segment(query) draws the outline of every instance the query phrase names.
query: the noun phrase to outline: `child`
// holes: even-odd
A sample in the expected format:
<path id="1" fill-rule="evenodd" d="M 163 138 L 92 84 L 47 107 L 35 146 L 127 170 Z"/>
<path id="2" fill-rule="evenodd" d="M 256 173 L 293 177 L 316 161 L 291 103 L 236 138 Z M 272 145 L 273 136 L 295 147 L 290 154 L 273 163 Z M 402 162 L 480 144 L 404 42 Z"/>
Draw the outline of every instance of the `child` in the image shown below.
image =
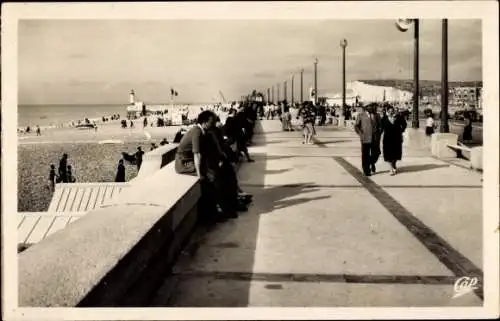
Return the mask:
<path id="1" fill-rule="evenodd" d="M 67 168 L 67 179 L 68 183 L 72 183 L 76 182 L 76 180 L 72 173 L 72 169 L 71 165 L 68 165 Z"/>
<path id="2" fill-rule="evenodd" d="M 434 132 L 435 124 L 432 113 L 430 112 L 427 113 L 426 126 L 425 132 L 428 137 L 430 137 Z"/>
<path id="3" fill-rule="evenodd" d="M 57 178 L 55 167 L 55 165 L 51 163 L 50 168 L 48 183 L 48 187 L 52 193 L 55 189 L 55 186 Z"/>

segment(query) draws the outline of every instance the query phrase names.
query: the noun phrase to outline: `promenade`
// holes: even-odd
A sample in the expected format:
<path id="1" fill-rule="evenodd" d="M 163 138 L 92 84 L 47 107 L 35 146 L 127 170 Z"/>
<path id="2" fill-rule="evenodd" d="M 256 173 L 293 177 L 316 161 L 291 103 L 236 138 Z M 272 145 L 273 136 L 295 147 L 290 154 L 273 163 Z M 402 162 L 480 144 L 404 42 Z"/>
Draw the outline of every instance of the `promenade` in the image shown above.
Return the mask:
<path id="1" fill-rule="evenodd" d="M 300 132 L 282 132 L 279 120 L 264 120 L 257 123 L 254 145 L 249 149 L 256 163 L 244 163 L 238 172 L 241 188 L 254 195 L 254 204 L 237 219 L 220 224 L 208 230 L 198 230 L 184 250 L 172 272 L 151 302 L 151 306 L 194 307 L 363 307 L 378 306 L 393 307 L 480 306 L 482 293 L 476 292 L 453 298 L 453 285 L 460 276 L 482 277 L 482 191 L 481 174 L 432 158 L 428 151 L 404 149 L 399 174 L 391 177 L 382 156 L 377 165 L 377 173 L 369 178 L 362 176 L 359 138 L 351 129 L 319 128 L 314 145 L 302 145 Z"/>

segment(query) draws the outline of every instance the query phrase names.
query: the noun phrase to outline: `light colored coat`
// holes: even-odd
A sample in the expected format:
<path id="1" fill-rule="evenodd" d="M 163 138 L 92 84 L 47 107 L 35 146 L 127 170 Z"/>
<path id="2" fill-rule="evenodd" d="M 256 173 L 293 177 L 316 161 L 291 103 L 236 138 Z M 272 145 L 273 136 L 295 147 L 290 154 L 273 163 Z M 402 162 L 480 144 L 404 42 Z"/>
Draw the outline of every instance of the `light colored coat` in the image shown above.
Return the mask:
<path id="1" fill-rule="evenodd" d="M 369 114 L 365 111 L 363 112 L 358 114 L 356 120 L 354 127 L 355 131 L 359 136 L 362 143 L 364 144 L 368 144 L 372 142 L 373 132 L 373 128 L 372 121 Z"/>

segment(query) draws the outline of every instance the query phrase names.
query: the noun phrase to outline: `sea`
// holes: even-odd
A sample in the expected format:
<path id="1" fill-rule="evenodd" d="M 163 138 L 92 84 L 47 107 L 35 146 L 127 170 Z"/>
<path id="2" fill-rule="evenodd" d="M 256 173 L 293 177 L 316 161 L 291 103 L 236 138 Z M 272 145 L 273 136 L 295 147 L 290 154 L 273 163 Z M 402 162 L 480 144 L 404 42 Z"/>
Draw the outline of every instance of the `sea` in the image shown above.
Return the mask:
<path id="1" fill-rule="evenodd" d="M 54 127 L 62 124 L 66 124 L 87 118 L 90 119 L 99 119 L 103 117 L 110 117 L 111 115 L 118 114 L 122 118 L 126 116 L 126 111 L 127 105 L 18 105 L 18 127 L 21 128 L 40 126 L 42 128 Z"/>
<path id="2" fill-rule="evenodd" d="M 88 105 L 18 105 L 18 123 L 17 127 L 20 129 L 26 129 L 29 125 L 32 129 L 38 125 L 42 129 L 58 127 L 62 125 L 66 126 L 72 122 L 76 123 L 80 120 L 87 118 L 92 121 L 100 122 L 103 116 L 108 118 L 114 115 L 120 115 L 121 120 L 127 116 L 127 109 L 128 105 L 124 104 L 116 105 L 118 104 Z M 184 105 L 174 105 L 175 108 L 189 105 L 189 109 L 198 110 L 200 106 L 205 106 L 211 103 L 192 103 Z M 150 105 L 153 106 L 168 106 L 166 105 Z"/>

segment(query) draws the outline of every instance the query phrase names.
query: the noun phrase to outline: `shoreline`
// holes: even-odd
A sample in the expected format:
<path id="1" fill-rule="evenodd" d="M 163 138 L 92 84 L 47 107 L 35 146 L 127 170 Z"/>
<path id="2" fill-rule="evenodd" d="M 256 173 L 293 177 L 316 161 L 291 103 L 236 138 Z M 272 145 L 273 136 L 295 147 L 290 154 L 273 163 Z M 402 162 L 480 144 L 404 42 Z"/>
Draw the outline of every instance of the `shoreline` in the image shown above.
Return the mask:
<path id="1" fill-rule="evenodd" d="M 116 122 L 119 123 L 124 119 L 130 121 L 127 117 L 127 108 L 131 105 L 88 105 L 94 108 L 102 107 L 102 109 L 109 107 L 117 108 L 121 106 L 123 109 L 110 113 L 109 110 L 103 115 L 87 117 L 79 115 L 84 119 L 75 119 L 59 121 L 55 120 L 39 127 L 43 131 L 65 128 L 75 128 L 78 124 L 78 120 L 81 124 L 85 124 L 85 118 L 88 118 L 90 124 L 94 123 L 98 125 L 98 127 L 108 123 Z M 198 115 L 201 108 L 205 109 L 214 109 L 215 104 L 195 104 L 185 105 L 181 104 L 173 105 L 168 105 L 148 104 L 147 106 L 155 107 L 162 106 L 168 112 L 163 115 L 157 115 L 153 113 L 147 116 L 150 119 L 160 117 L 173 119 L 180 116 L 184 111 L 188 111 L 188 118 L 191 119 L 190 115 Z M 36 132 L 37 120 L 32 120 L 30 124 L 18 125 L 17 128 L 18 135 L 26 134 L 25 131 L 29 126 L 30 130 L 30 134 Z M 69 109 L 75 107 L 69 107 L 72 106 L 84 107 L 87 105 L 20 105 L 29 108 L 33 108 L 47 106 L 55 106 L 66 107 Z M 111 120 L 111 116 L 119 116 L 119 119 L 115 119 Z M 143 119 L 143 117 L 139 117 L 133 121 L 138 121 Z M 107 118 L 108 120 L 104 122 L 102 118 Z M 46 115 L 43 120 L 49 119 Z"/>

